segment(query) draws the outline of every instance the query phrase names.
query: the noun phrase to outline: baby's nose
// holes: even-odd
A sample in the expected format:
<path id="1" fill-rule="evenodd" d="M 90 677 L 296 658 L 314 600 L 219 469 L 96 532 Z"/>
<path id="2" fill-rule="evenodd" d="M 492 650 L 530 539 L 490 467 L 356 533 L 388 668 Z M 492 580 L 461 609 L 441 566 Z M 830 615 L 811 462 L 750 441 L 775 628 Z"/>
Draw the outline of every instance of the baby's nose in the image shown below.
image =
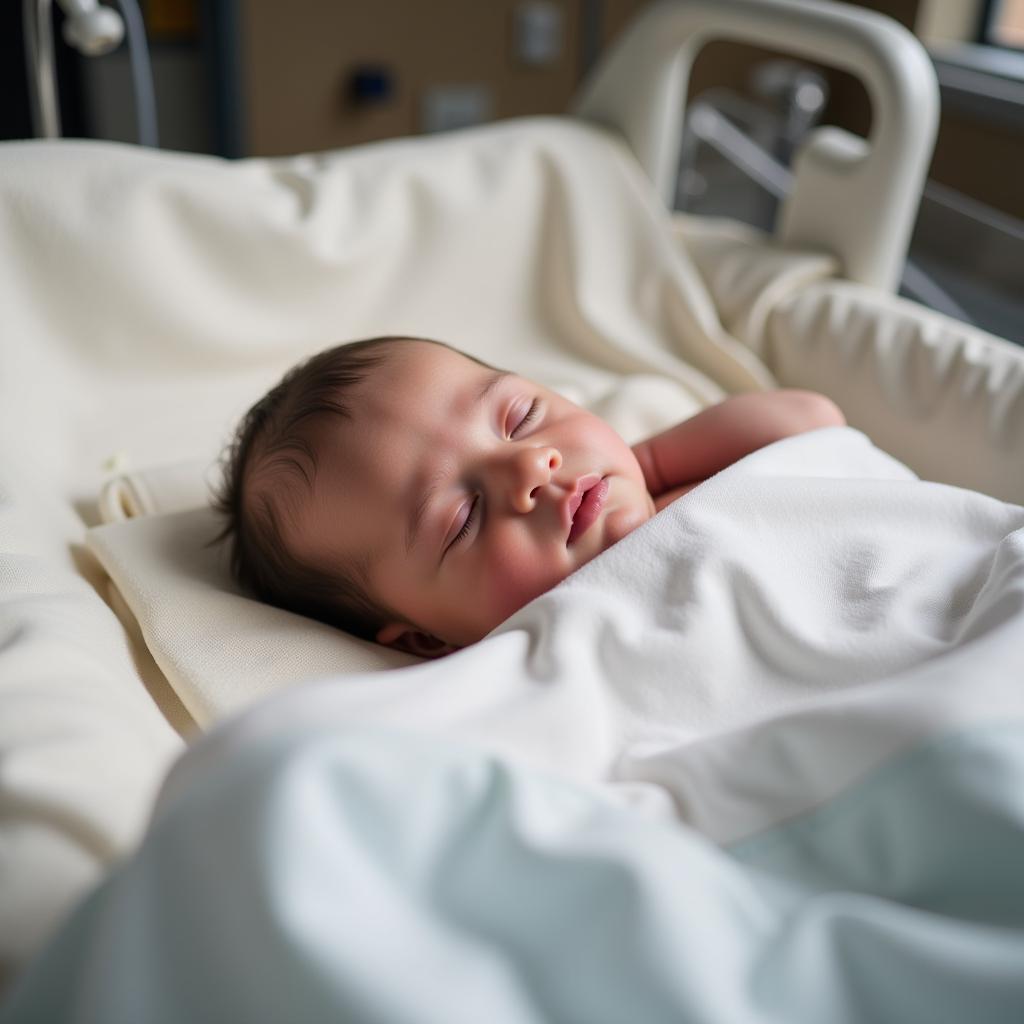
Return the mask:
<path id="1" fill-rule="evenodd" d="M 535 507 L 537 490 L 551 482 L 552 474 L 560 468 L 562 461 L 561 453 L 554 447 L 535 447 L 523 449 L 514 453 L 512 460 L 513 473 L 510 499 L 515 512 L 528 513 Z"/>

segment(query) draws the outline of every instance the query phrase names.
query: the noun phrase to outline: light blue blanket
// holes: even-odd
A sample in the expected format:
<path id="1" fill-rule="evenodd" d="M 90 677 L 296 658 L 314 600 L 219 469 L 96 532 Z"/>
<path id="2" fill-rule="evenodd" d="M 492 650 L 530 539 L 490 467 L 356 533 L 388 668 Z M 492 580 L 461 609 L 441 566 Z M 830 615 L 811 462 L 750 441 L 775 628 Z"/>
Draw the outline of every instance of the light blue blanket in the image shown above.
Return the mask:
<path id="1" fill-rule="evenodd" d="M 567 1022 L 858 1022 L 1019 1022 L 1024 1016 L 1024 720 L 947 734 L 894 758 L 815 811 L 735 846 L 720 848 L 676 820 L 630 804 L 608 789 L 573 784 L 505 762 L 471 746 L 383 730 L 343 729 L 326 722 L 233 743 L 230 758 L 202 744 L 166 793 L 142 850 L 94 894 L 16 988 L 2 1021 L 209 1022 L 357 1021 L 420 1024 Z"/>

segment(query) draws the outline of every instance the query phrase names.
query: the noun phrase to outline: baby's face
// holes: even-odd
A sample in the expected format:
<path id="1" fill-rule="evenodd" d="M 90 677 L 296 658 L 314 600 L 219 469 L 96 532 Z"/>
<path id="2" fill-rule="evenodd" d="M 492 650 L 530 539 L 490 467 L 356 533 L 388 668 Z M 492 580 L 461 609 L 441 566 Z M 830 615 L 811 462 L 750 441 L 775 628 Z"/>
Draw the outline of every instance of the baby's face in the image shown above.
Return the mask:
<path id="1" fill-rule="evenodd" d="M 317 442 L 319 462 L 312 498 L 301 515 L 294 540 L 299 556 L 342 565 L 356 559 L 366 566 L 369 592 L 399 616 L 378 633 L 379 641 L 391 644 L 418 631 L 458 647 L 477 641 L 512 614 L 655 514 L 641 469 L 628 445 L 602 420 L 547 389 L 515 375 L 497 373 L 439 345 L 410 341 L 396 344 L 385 360 L 352 395 L 353 419 L 332 421 Z"/>

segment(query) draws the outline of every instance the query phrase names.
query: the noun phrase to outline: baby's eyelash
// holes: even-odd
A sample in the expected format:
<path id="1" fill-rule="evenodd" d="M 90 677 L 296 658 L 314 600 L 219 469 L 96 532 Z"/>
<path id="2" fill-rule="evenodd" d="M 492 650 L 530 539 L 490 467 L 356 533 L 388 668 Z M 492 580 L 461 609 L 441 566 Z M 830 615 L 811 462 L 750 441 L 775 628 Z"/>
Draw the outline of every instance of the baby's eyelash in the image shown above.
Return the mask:
<path id="1" fill-rule="evenodd" d="M 475 516 L 479 500 L 479 496 L 475 496 L 466 519 L 464 523 L 452 541 L 449 547 L 454 546 L 463 540 L 468 534 Z"/>
<path id="2" fill-rule="evenodd" d="M 520 422 L 510 434 L 510 438 L 515 438 L 520 431 L 536 417 L 539 407 L 539 400 L 535 398 L 526 414 Z"/>

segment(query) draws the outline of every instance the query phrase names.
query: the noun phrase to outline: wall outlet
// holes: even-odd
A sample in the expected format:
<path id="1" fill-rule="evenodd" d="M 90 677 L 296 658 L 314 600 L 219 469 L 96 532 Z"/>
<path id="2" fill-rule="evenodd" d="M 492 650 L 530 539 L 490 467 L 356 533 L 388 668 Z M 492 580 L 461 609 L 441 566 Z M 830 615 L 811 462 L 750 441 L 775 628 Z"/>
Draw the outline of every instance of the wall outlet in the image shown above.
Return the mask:
<path id="1" fill-rule="evenodd" d="M 480 84 L 440 85 L 429 89 L 423 95 L 421 106 L 420 130 L 425 133 L 448 131 L 480 124 L 491 120 L 494 114 L 493 89 Z"/>

